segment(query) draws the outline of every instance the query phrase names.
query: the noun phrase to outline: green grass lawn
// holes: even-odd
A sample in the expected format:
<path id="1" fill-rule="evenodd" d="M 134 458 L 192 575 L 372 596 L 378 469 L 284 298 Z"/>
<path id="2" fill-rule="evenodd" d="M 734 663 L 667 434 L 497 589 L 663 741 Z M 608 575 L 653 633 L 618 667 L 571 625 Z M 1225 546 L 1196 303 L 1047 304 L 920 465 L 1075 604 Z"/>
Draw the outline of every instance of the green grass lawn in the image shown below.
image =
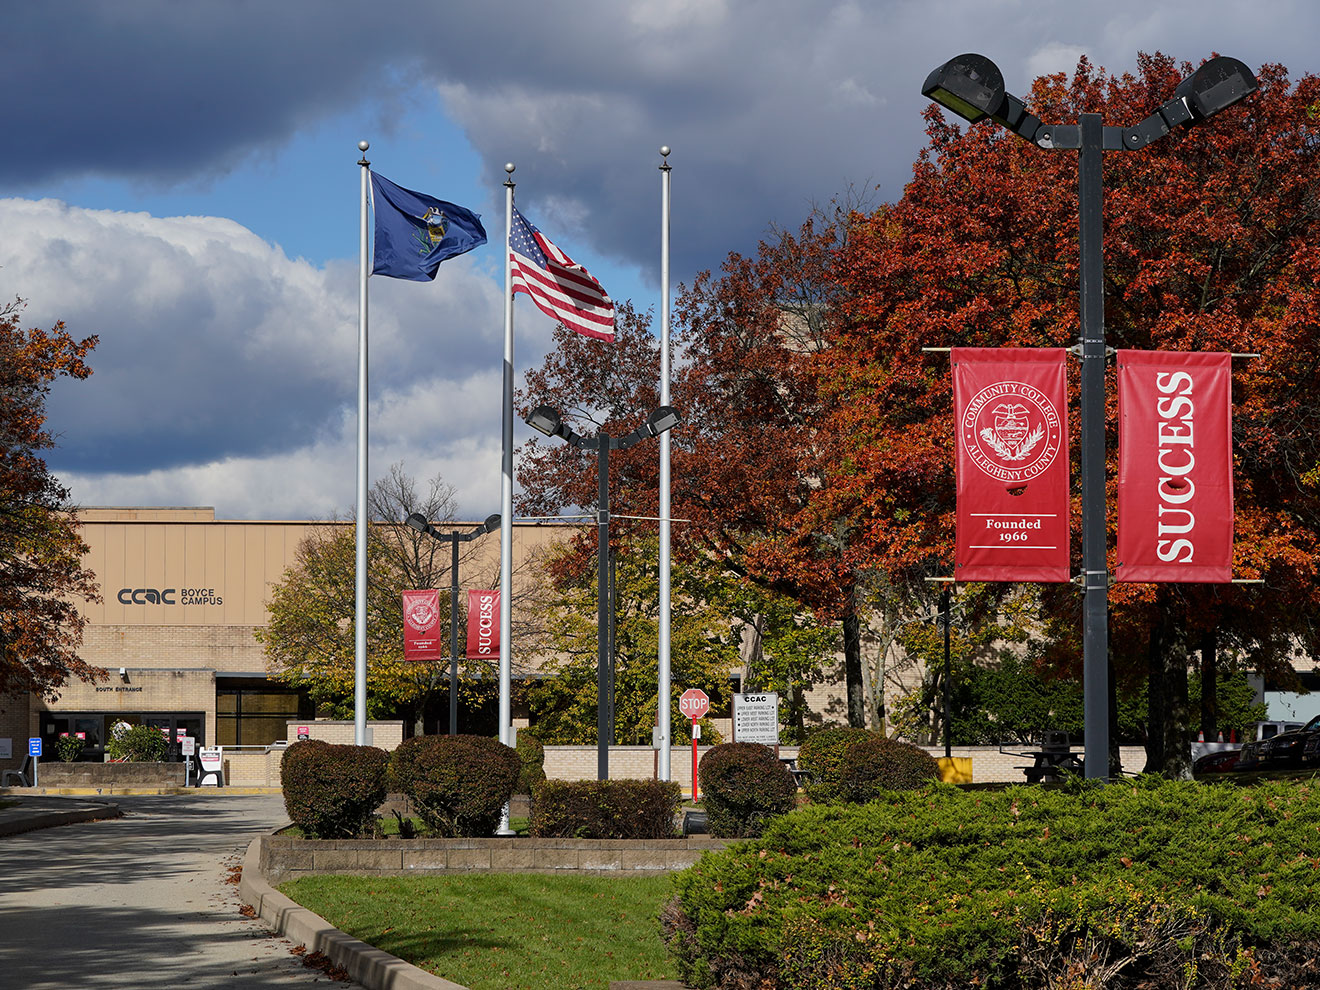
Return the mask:
<path id="1" fill-rule="evenodd" d="M 658 914 L 671 895 L 670 876 L 614 877 L 525 874 L 484 874 L 459 876 L 378 878 L 329 875 L 306 877 L 283 885 L 278 889 L 345 932 L 431 972 L 474 990 L 606 990 L 611 980 L 657 980 L 677 978 L 659 936 Z"/>

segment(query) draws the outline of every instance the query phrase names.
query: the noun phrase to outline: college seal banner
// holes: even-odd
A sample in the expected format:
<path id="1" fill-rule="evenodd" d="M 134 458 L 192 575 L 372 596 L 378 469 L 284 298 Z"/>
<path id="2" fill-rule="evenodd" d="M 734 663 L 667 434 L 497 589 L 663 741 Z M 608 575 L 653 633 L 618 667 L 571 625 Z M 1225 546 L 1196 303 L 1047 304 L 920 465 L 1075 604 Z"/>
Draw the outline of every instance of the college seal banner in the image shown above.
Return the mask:
<path id="1" fill-rule="evenodd" d="M 1119 440 L 1117 581 L 1230 583 L 1232 576 L 1234 519 L 1231 438 L 1231 356 L 1227 353 L 1154 352 L 1119 350 L 1118 355 Z"/>
<path id="2" fill-rule="evenodd" d="M 404 641 L 404 660 L 409 661 L 427 661 L 442 659 L 441 642 L 438 633 L 440 615 L 438 590 L 404 590 L 402 594 Z"/>
<path id="3" fill-rule="evenodd" d="M 1015 348 L 1008 349 L 952 348 L 952 359 L 956 430 L 957 521 L 954 577 L 958 581 L 1006 581 L 1063 582 L 1069 580 L 1069 465 L 1066 394 L 1066 352 L 1061 349 Z"/>
<path id="4" fill-rule="evenodd" d="M 500 592 L 496 590 L 469 590 L 468 597 L 466 657 L 470 659 L 498 659 L 500 652 L 499 632 L 500 618 Z"/>

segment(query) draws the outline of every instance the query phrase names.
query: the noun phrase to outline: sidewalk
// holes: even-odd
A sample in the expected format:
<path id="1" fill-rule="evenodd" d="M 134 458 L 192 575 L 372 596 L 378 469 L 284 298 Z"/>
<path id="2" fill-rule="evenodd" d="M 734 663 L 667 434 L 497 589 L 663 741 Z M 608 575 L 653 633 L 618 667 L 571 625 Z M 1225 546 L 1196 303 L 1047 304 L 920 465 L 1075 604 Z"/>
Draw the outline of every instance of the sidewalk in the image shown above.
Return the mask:
<path id="1" fill-rule="evenodd" d="M 7 789 L 0 797 L 0 837 L 67 824 L 122 817 L 119 806 L 111 802 L 82 800 L 41 795 L 35 792 L 30 797 L 26 790 L 17 794 L 14 789 Z"/>

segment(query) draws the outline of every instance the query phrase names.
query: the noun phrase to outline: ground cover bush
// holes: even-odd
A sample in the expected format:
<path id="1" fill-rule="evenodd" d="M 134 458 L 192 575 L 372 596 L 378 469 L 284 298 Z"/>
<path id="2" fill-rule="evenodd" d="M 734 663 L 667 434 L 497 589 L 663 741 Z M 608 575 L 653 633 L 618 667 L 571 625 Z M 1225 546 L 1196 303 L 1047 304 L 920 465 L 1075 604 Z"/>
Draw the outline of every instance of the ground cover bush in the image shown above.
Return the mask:
<path id="1" fill-rule="evenodd" d="M 492 835 L 498 826 L 503 808 L 516 789 L 523 763 L 514 749 L 488 737 L 468 735 L 412 737 L 396 748 L 390 758 L 390 778 L 395 788 L 409 796 L 418 815 L 432 834 L 439 837 L 480 837 Z"/>
<path id="2" fill-rule="evenodd" d="M 1314 961 L 1320 953 L 1320 906 L 1314 894 L 1320 873 L 1320 789 L 1314 784 L 1267 784 L 1252 788 L 1144 780 L 1065 791 L 1017 787 L 998 793 L 965 791 L 946 785 L 888 795 L 887 800 L 858 806 L 808 806 L 771 822 L 763 838 L 736 844 L 675 877 L 677 896 L 662 915 L 665 936 L 685 982 L 700 989 L 929 990 L 973 986 L 1011 990 L 1071 988 L 1224 990 L 1250 986 L 1314 987 Z"/>
<path id="3" fill-rule="evenodd" d="M 922 787 L 939 778 L 938 762 L 919 747 L 889 739 L 881 733 L 859 728 L 830 728 L 810 735 L 799 750 L 798 765 L 809 774 L 804 791 L 813 803 L 860 803 L 875 799 L 883 791 L 904 790 Z"/>
<path id="4" fill-rule="evenodd" d="M 669 838 L 675 837 L 675 817 L 681 802 L 681 787 L 675 782 L 621 779 L 598 781 L 546 781 L 537 790 L 529 825 L 529 835 L 536 837 L 614 838 L 626 839 Z"/>
<path id="5" fill-rule="evenodd" d="M 796 783 L 792 774 L 767 746 L 754 743 L 731 743 L 713 747 L 702 757 L 699 767 L 699 784 L 710 833 L 718 837 L 739 838 L 760 836 L 770 819 L 792 810 L 796 802 Z"/>
<path id="6" fill-rule="evenodd" d="M 385 800 L 387 789 L 388 753 L 372 746 L 334 745 L 317 740 L 298 742 L 286 749 L 281 762 L 281 782 L 287 814 L 306 838 L 353 838 L 369 833 L 375 822 L 375 811 Z"/>

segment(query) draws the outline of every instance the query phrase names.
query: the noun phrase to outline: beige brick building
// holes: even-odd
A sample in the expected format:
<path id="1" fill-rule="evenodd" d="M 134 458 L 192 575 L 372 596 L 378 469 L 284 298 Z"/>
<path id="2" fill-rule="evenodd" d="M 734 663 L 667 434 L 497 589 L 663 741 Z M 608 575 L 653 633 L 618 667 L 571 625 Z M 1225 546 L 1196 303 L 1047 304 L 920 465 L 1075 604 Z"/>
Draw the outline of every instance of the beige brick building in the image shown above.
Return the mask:
<path id="1" fill-rule="evenodd" d="M 289 721 L 310 719 L 314 714 L 305 694 L 268 677 L 266 657 L 253 632 L 264 624 L 270 589 L 295 562 L 298 545 L 320 523 L 216 520 L 212 508 L 94 508 L 78 512 L 89 551 L 86 559 L 99 584 L 103 601 L 81 607 L 88 621 L 79 655 L 109 673 L 99 683 L 69 682 L 54 701 L 22 697 L 0 698 L 0 771 L 17 768 L 27 754 L 28 738 L 41 736 L 47 760 L 61 733 L 83 733 L 87 759 L 102 759 L 107 734 L 116 722 L 156 725 L 174 742 L 181 732 L 198 740 L 198 745 L 234 747 L 264 746 L 286 737 Z M 536 550 L 565 535 L 566 527 L 522 522 L 514 528 L 515 575 Z M 460 579 L 496 574 L 500 549 L 497 532 L 472 543 L 476 559 L 460 568 Z M 475 524 L 453 523 L 455 529 L 470 529 Z"/>

